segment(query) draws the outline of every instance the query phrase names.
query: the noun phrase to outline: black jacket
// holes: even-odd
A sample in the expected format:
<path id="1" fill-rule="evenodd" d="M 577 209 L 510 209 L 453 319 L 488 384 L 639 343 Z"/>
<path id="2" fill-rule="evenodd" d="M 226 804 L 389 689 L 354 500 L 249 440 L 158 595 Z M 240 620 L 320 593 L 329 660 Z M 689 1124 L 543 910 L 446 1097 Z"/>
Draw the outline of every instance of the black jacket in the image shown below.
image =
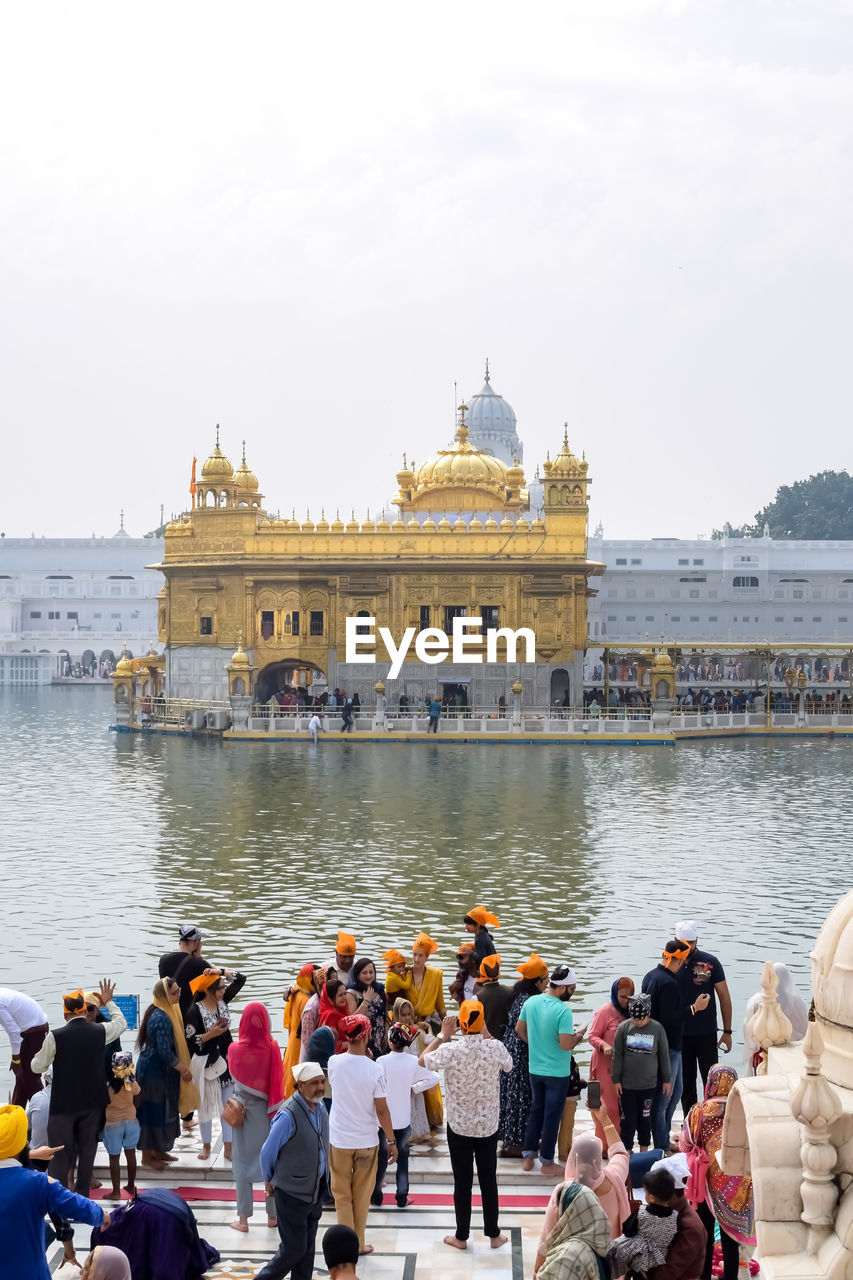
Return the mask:
<path id="1" fill-rule="evenodd" d="M 227 1057 L 228 1049 L 232 1042 L 232 1037 L 230 1029 L 225 1030 L 222 1034 L 202 1042 L 201 1037 L 206 1031 L 199 1002 L 194 1002 L 191 1006 L 186 1018 L 186 1037 L 188 1046 L 192 1055 L 207 1055 L 207 1067 L 212 1066 L 220 1057 L 226 1061 L 226 1070 L 219 1078 L 221 1084 L 229 1083 L 230 1076 L 227 1070 Z M 236 973 L 224 993 L 223 1001 L 226 1005 L 239 993 L 246 981 L 246 976 Z"/>
<path id="2" fill-rule="evenodd" d="M 642 991 L 652 996 L 651 1017 L 662 1025 L 666 1033 L 669 1050 L 681 1052 L 685 1021 L 690 1017 L 690 1002 L 683 997 L 681 989 L 676 976 L 659 963 L 655 968 L 645 975 L 642 982 Z"/>

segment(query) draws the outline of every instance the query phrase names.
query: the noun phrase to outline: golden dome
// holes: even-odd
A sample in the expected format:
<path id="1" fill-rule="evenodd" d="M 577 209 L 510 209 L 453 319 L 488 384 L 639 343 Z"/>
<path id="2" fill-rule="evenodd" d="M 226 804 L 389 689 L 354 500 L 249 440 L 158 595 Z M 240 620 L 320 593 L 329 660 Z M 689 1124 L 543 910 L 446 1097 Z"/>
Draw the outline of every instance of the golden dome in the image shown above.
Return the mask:
<path id="1" fill-rule="evenodd" d="M 672 669 L 672 664 L 669 653 L 665 650 L 661 650 L 656 653 L 652 666 L 656 668 L 661 668 Z"/>
<path id="2" fill-rule="evenodd" d="M 486 452 L 475 449 L 468 441 L 468 429 L 463 420 L 457 428 L 455 448 L 440 451 L 417 468 L 412 487 L 417 496 L 428 490 L 449 487 L 485 487 L 496 492 L 509 487 L 507 476 L 508 469 L 504 463 Z"/>
<path id="3" fill-rule="evenodd" d="M 114 670 L 115 675 L 125 676 L 133 674 L 132 661 L 125 650 L 123 650 L 122 656 L 119 660 Z"/>
<path id="4" fill-rule="evenodd" d="M 247 466 L 245 452 L 245 440 L 243 440 L 242 462 L 233 476 L 234 482 L 240 487 L 255 492 L 258 490 L 259 485 L 257 477 Z"/>
<path id="5" fill-rule="evenodd" d="M 230 665 L 233 667 L 250 667 L 250 662 L 249 658 L 242 647 L 242 643 L 239 643 L 237 649 L 232 656 Z"/>
<path id="6" fill-rule="evenodd" d="M 231 480 L 234 474 L 232 465 L 221 451 L 219 441 L 219 423 L 216 427 L 216 442 L 214 450 L 202 466 L 201 476 L 203 480 L 220 480 L 224 479 Z"/>

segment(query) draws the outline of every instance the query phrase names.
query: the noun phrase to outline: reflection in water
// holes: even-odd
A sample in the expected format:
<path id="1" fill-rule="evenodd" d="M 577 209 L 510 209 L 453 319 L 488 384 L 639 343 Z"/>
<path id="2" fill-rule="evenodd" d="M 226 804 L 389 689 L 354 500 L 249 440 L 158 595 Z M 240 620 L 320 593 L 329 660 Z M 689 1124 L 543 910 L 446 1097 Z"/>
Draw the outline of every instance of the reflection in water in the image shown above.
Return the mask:
<path id="1" fill-rule="evenodd" d="M 56 1016 L 60 992 L 110 974 L 124 992 L 149 992 L 160 952 L 172 946 L 180 919 L 197 919 L 205 929 L 207 957 L 238 966 L 250 975 L 246 995 L 270 1001 L 274 1020 L 280 1016 L 282 990 L 305 959 L 325 960 L 339 925 L 353 930 L 364 954 L 409 945 L 421 927 L 436 937 L 448 982 L 465 910 L 483 901 L 504 921 L 496 936 L 507 976 L 531 948 L 552 962 L 569 959 L 580 975 L 575 1003 L 581 1021 L 605 999 L 612 979 L 624 973 L 638 979 L 654 962 L 676 919 L 693 916 L 700 924 L 700 943 L 721 955 L 733 990 L 737 1033 L 746 997 L 758 988 L 764 958 L 785 960 L 805 995 L 809 987 L 808 953 L 827 911 L 848 887 L 853 814 L 845 802 L 851 746 L 843 741 L 708 742 L 671 749 L 634 747 L 360 746 L 356 743 L 222 745 L 211 741 L 108 734 L 109 694 L 86 690 L 7 690 L 0 695 L 0 801 L 3 817 L 4 948 L 0 984 L 26 988 Z"/>

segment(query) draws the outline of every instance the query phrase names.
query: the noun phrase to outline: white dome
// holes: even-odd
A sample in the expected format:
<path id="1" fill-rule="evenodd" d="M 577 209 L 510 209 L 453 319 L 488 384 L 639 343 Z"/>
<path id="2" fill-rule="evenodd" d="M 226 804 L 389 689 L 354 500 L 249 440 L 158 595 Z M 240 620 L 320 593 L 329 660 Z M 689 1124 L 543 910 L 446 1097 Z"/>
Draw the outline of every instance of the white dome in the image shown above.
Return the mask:
<path id="1" fill-rule="evenodd" d="M 853 1088 L 853 892 L 849 892 L 829 914 L 819 934 L 812 955 L 812 983 L 815 1015 L 825 1046 L 822 1062 L 823 1072 L 829 1080 L 846 1088 Z"/>
<path id="2" fill-rule="evenodd" d="M 509 403 L 491 388 L 489 369 L 487 361 L 484 385 L 479 393 L 470 398 L 466 422 L 469 429 L 469 438 L 474 448 L 488 452 L 511 466 L 515 456 L 523 462 L 523 447 L 517 435 L 517 421 L 515 413 Z"/>

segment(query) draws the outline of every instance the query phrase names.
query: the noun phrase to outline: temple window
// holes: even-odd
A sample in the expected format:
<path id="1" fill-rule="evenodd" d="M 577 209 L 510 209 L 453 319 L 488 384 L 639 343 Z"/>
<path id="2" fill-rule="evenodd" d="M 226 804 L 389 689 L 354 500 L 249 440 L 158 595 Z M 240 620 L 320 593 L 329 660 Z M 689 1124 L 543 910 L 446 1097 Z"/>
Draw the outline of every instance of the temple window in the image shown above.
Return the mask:
<path id="1" fill-rule="evenodd" d="M 267 611 L 261 611 L 261 639 L 268 640 L 272 638 L 274 634 L 274 611 L 271 610 Z M 284 626 L 287 631 L 287 618 Z"/>
<path id="2" fill-rule="evenodd" d="M 300 636 L 300 613 L 297 609 L 292 612 L 292 627 L 291 634 L 294 636 Z"/>
<path id="3" fill-rule="evenodd" d="M 431 623 L 430 619 L 431 615 L 431 609 L 429 605 L 421 605 L 419 611 L 419 621 L 420 629 L 422 630 L 430 627 Z"/>
<path id="4" fill-rule="evenodd" d="M 481 606 L 480 610 L 483 628 L 483 630 L 495 629 L 499 627 L 499 606 L 490 606 Z"/>
<path id="5" fill-rule="evenodd" d="M 452 631 L 452 623 L 454 618 L 459 617 L 463 617 L 467 615 L 467 610 L 465 606 L 460 605 L 458 606 L 444 606 L 444 631 L 449 635 Z"/>
<path id="6" fill-rule="evenodd" d="M 310 636 L 322 636 L 324 632 L 324 612 L 312 610 L 310 613 Z"/>
<path id="7" fill-rule="evenodd" d="M 211 615 L 202 615 L 200 618 L 200 635 L 213 635 L 213 620 Z"/>

